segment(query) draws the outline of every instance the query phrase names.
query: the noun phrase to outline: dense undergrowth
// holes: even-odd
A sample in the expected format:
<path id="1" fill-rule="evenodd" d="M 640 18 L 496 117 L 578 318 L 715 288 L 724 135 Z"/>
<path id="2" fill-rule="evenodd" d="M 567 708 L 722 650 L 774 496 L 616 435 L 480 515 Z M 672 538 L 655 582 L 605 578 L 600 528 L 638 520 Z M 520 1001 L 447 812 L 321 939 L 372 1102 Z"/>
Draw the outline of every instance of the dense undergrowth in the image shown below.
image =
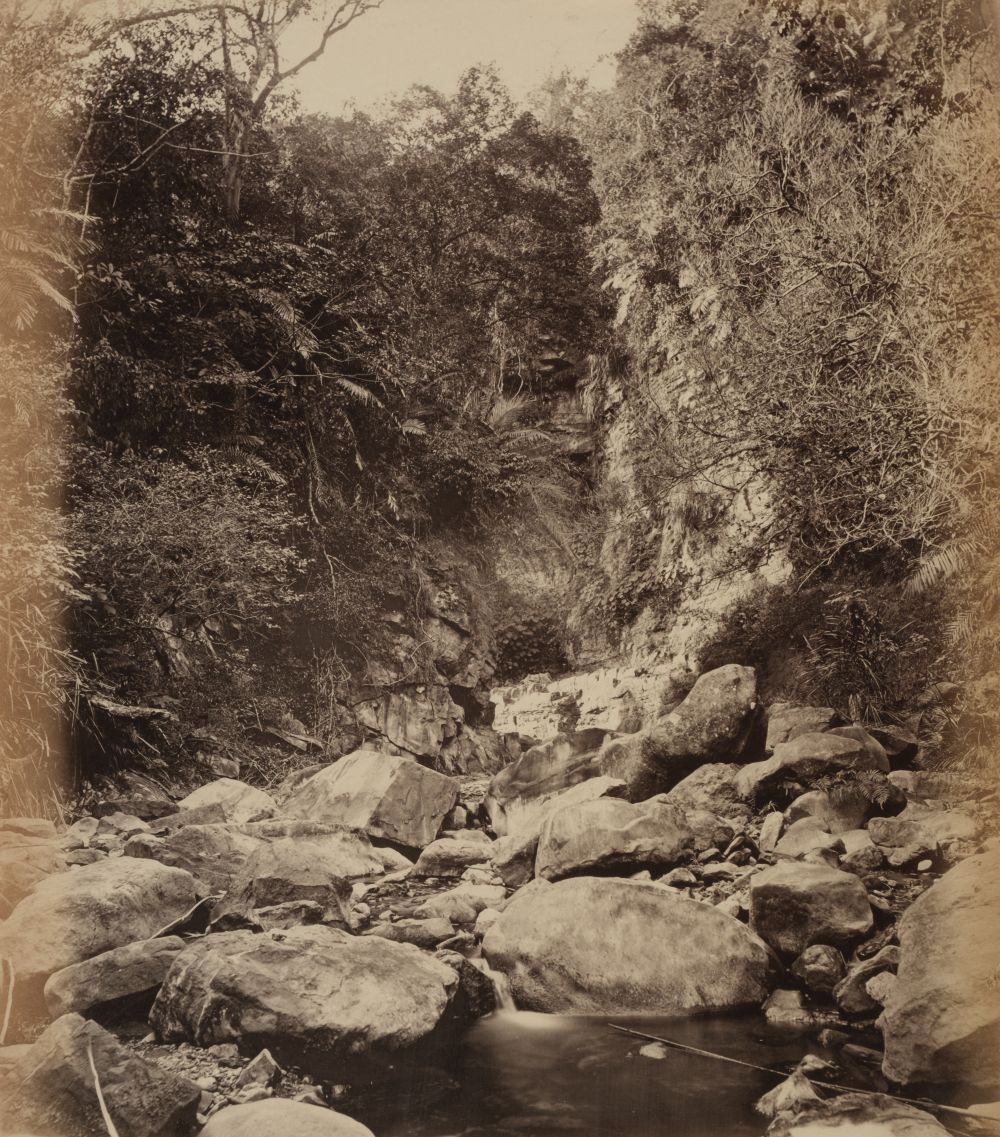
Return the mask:
<path id="1" fill-rule="evenodd" d="M 206 743 L 264 771 L 266 728 L 293 721 L 335 746 L 339 713 L 356 684 L 431 673 L 419 632 L 442 560 L 455 564 L 505 677 L 571 667 L 583 625 L 613 646 L 647 609 L 667 621 L 689 585 L 681 565 L 664 564 L 659 536 L 667 518 L 712 535 L 742 494 L 767 491 L 771 520 L 749 532 L 728 572 L 745 572 L 779 549 L 791 568 L 784 584 L 744 594 L 701 656 L 705 666 L 738 658 L 758 665 L 770 696 L 824 700 L 856 718 L 905 718 L 929 684 L 971 673 L 968 717 L 951 723 L 967 754 L 989 749 L 992 729 L 977 692 L 995 668 L 997 494 L 993 434 L 997 405 L 998 110 L 989 67 L 996 46 L 976 4 L 756 4 L 744 11 L 714 0 L 647 4 L 608 93 L 563 75 L 540 88 L 530 113 L 514 105 L 491 71 L 470 70 L 453 96 L 418 88 L 376 114 L 302 115 L 280 87 L 252 101 L 253 58 L 223 51 L 218 11 L 99 27 L 96 51 L 78 50 L 87 29 L 70 10 L 5 16 L 0 131 L 7 190 L 0 208 L 0 475 L 4 799 L 15 811 L 56 793 L 59 781 L 138 765 L 168 773 Z M 547 418 L 568 369 L 579 380 L 599 440 L 615 401 L 629 404 L 635 484 L 626 492 L 602 482 L 601 454 L 585 469 L 555 445 Z M 604 558 L 610 517 L 621 556 Z M 400 628 L 415 646 L 400 664 Z"/>

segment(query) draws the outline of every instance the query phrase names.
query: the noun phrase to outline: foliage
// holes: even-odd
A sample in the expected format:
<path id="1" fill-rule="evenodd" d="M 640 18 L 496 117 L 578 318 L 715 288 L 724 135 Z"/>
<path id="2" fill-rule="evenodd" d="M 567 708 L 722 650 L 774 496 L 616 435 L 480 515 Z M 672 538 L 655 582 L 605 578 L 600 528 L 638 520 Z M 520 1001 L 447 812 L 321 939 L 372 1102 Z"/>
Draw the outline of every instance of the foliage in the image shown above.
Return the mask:
<path id="1" fill-rule="evenodd" d="M 0 346 L 0 557 L 0 723 L 0 796 L 10 810 L 49 812 L 53 798 L 65 789 L 66 769 L 65 725 L 77 697 L 81 663 L 65 645 L 64 625 L 70 604 L 81 596 L 77 587 L 78 552 L 73 548 L 60 509 L 65 466 L 62 445 L 70 409 L 61 392 L 63 372 L 59 365 L 35 350 L 8 344 Z"/>
<path id="2" fill-rule="evenodd" d="M 979 583 L 995 555 L 995 542 L 968 532 L 971 518 L 992 516 L 996 496 L 991 422 L 996 418 L 997 294 L 991 267 L 998 259 L 998 108 L 975 53 L 985 53 L 982 27 L 968 5 L 883 5 L 878 15 L 847 5 L 790 4 L 744 10 L 708 1 L 646 7 L 646 21 L 620 58 L 618 84 L 585 128 L 603 209 L 594 257 L 617 306 L 616 324 L 633 362 L 624 390 L 649 413 L 634 415 L 638 505 L 685 528 L 721 532 L 738 527 L 747 495 L 771 507 L 740 539 L 740 559 L 727 570 L 746 574 L 780 551 L 792 565 L 790 588 L 879 595 L 883 582 L 927 581 L 974 549 Z M 814 650 L 805 661 L 816 685 L 874 712 L 899 705 L 904 659 L 942 658 L 942 625 L 886 628 L 881 642 L 853 643 L 848 625 L 806 620 Z M 972 597 L 957 581 L 943 603 L 924 605 L 922 615 L 941 622 L 953 618 L 948 601 Z"/>

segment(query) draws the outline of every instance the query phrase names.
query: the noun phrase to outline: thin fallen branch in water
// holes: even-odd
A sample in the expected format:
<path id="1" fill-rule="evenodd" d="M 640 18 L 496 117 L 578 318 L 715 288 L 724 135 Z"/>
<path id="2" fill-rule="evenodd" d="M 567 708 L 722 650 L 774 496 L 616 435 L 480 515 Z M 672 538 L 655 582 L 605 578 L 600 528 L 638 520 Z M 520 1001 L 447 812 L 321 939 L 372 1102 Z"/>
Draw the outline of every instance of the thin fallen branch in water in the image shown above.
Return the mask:
<path id="1" fill-rule="evenodd" d="M 929 1101 L 911 1099 L 895 1094 L 882 1094 L 877 1091 L 867 1090 L 827 1081 L 805 1075 L 809 1080 L 817 1085 L 850 1093 L 858 1093 L 873 1096 L 891 1096 L 895 1100 L 920 1108 L 947 1112 L 978 1121 L 990 1123 L 1000 1128 L 1000 1122 L 997 1118 L 975 1112 L 962 1108 Z M 790 1076 L 787 1072 L 759 1065 L 725 1055 L 691 1046 L 674 1040 L 638 1031 L 611 1023 L 607 1023 L 610 1028 L 619 1032 L 655 1042 L 703 1057 L 725 1062 L 784 1078 Z"/>

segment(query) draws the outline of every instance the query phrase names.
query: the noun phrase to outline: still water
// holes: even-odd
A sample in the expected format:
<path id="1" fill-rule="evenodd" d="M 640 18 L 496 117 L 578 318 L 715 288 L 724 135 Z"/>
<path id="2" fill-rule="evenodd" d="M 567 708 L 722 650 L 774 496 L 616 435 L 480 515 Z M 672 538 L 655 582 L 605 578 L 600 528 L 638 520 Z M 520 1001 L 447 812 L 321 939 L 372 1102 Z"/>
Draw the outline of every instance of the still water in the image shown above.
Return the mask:
<path id="1" fill-rule="evenodd" d="M 659 1060 L 638 1055 L 644 1041 L 610 1030 L 608 1021 L 765 1066 L 789 1069 L 811 1048 L 806 1034 L 768 1027 L 758 1015 L 677 1019 L 618 1017 L 611 1019 L 501 1011 L 479 1021 L 467 1034 L 456 1066 L 448 1071 L 454 1087 L 435 1101 L 428 1101 L 427 1087 L 414 1084 L 400 1090 L 393 1109 L 379 1119 L 379 1137 L 541 1137 L 573 1133 L 588 1137 L 753 1137 L 763 1133 L 768 1123 L 753 1112 L 753 1103 L 779 1080 L 766 1074 L 672 1050 Z"/>

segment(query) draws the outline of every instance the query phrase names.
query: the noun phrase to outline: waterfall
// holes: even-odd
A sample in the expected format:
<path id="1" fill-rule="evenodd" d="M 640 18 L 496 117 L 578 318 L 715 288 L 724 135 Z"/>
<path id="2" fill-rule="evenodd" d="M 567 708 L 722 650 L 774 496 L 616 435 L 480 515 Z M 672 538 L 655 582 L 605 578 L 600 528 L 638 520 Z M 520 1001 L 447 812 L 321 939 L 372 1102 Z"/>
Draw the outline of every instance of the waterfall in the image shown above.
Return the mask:
<path id="1" fill-rule="evenodd" d="M 490 979 L 493 987 L 496 1001 L 496 1012 L 513 1012 L 517 1009 L 508 978 L 506 974 L 491 969 L 481 955 L 469 959 L 474 966 Z"/>

